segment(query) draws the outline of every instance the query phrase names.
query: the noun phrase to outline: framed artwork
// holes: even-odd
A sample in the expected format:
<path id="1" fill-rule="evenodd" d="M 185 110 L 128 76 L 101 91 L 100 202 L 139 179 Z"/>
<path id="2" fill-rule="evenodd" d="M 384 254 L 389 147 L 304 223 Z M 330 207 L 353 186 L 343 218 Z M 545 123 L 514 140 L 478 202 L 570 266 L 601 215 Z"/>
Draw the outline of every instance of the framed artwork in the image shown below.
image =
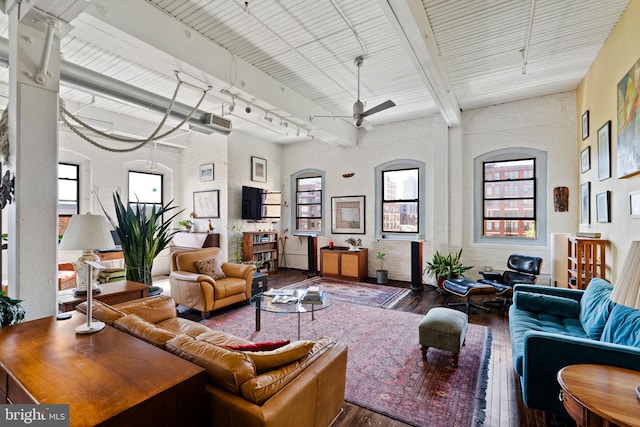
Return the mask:
<path id="1" fill-rule="evenodd" d="M 580 198 L 581 202 L 580 217 L 580 225 L 590 225 L 591 221 L 590 220 L 590 182 L 585 182 L 587 183 L 582 184 L 580 188 Z"/>
<path id="2" fill-rule="evenodd" d="M 199 174 L 199 178 L 200 182 L 213 181 L 214 179 L 214 165 L 213 163 L 210 163 L 206 164 L 200 165 Z"/>
<path id="3" fill-rule="evenodd" d="M 588 110 L 583 113 L 582 118 L 581 124 L 582 140 L 584 140 L 588 138 L 589 134 L 589 110 Z"/>
<path id="4" fill-rule="evenodd" d="M 264 182 L 263 183 L 267 181 L 267 161 L 261 158 L 252 156 L 251 159 L 251 180 L 258 182 Z"/>
<path id="5" fill-rule="evenodd" d="M 599 128 L 597 136 L 598 152 L 598 180 L 604 180 L 611 177 L 610 141 L 610 137 L 611 121 L 607 121 L 603 126 Z"/>
<path id="6" fill-rule="evenodd" d="M 219 190 L 209 190 L 207 191 L 199 191 L 193 193 L 193 205 L 197 218 L 220 218 L 219 199 Z"/>
<path id="7" fill-rule="evenodd" d="M 610 222 L 610 191 L 606 191 L 596 195 L 596 210 L 597 222 L 606 223 Z"/>
<path id="8" fill-rule="evenodd" d="M 365 195 L 360 196 L 331 197 L 332 215 L 332 233 L 337 234 L 365 234 Z"/>
<path id="9" fill-rule="evenodd" d="M 584 173 L 591 169 L 590 158 L 590 146 L 587 146 L 581 153 L 581 173 Z"/>
<path id="10" fill-rule="evenodd" d="M 630 214 L 631 218 L 640 218 L 640 191 L 629 192 L 629 198 Z"/>
<path id="11" fill-rule="evenodd" d="M 635 63 L 617 84 L 617 178 L 627 178 L 640 173 L 640 114 L 636 114 L 637 107 L 640 103 L 640 79 L 637 78 L 640 73 L 640 58 Z"/>

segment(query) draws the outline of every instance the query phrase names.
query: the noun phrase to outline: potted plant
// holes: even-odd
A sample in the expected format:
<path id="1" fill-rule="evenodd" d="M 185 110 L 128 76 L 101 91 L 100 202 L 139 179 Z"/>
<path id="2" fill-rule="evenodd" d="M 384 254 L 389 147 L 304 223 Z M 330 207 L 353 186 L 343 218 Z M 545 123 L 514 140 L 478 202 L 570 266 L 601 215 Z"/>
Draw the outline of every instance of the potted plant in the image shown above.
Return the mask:
<path id="1" fill-rule="evenodd" d="M 357 251 L 360 249 L 358 248 L 362 246 L 362 240 L 360 239 L 356 239 L 351 237 L 345 240 L 345 241 L 349 246 L 349 251 Z"/>
<path id="2" fill-rule="evenodd" d="M 4 292 L 0 291 L 0 327 L 13 325 L 19 323 L 23 321 L 25 316 L 25 310 L 20 304 L 23 300 L 16 300 L 4 295 Z"/>
<path id="3" fill-rule="evenodd" d="M 101 204 L 104 213 L 119 237 L 125 262 L 126 279 L 145 284 L 149 286 L 149 296 L 162 293 L 162 288 L 152 286 L 152 266 L 155 258 L 170 242 L 173 236 L 178 230 L 170 231 L 171 222 L 183 211 L 178 212 L 166 219 L 162 217 L 177 207 L 171 205 L 172 201 L 158 209 L 154 204 L 149 214 L 145 204 L 142 208 L 134 210 L 131 206 L 127 206 L 122 202 L 120 194 L 115 192 L 113 198 L 116 214 L 115 222 Z"/>
<path id="4" fill-rule="evenodd" d="M 444 280 L 456 277 L 464 277 L 463 273 L 474 267 L 463 265 L 460 260 L 462 252 L 461 248 L 457 253 L 453 254 L 441 255 L 437 249 L 434 254 L 432 260 L 426 264 L 425 271 L 436 278 L 438 291 L 441 293 L 445 292 L 443 286 Z"/>
<path id="5" fill-rule="evenodd" d="M 192 227 L 194 224 L 194 222 L 190 219 L 186 219 L 178 222 L 179 225 L 183 227 L 188 231 L 191 231 Z"/>
<path id="6" fill-rule="evenodd" d="M 388 271 L 384 269 L 384 262 L 386 254 L 380 251 L 376 253 L 376 258 L 379 260 L 380 264 L 380 269 L 376 270 L 376 275 L 377 283 L 380 284 L 384 284 L 388 283 Z"/>

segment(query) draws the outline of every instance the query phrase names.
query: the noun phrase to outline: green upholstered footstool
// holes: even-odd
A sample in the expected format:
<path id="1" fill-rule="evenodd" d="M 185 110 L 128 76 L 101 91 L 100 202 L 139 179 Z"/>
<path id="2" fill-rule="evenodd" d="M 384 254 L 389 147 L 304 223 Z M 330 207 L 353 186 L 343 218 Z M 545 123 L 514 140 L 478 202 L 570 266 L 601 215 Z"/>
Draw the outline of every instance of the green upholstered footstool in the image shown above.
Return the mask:
<path id="1" fill-rule="evenodd" d="M 467 314 L 457 310 L 441 307 L 433 307 L 425 316 L 419 324 L 419 342 L 421 345 L 422 356 L 426 361 L 428 348 L 432 347 L 452 352 L 452 365 L 457 368 L 458 362 L 458 355 L 464 343 L 468 324 L 468 318 Z"/>

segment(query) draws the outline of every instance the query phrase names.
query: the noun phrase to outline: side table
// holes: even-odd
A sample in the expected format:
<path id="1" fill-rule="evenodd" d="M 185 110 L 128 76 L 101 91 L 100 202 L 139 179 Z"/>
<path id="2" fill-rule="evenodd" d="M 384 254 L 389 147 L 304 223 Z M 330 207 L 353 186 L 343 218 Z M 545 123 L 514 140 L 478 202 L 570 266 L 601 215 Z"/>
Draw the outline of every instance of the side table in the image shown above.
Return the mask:
<path id="1" fill-rule="evenodd" d="M 126 280 L 101 284 L 101 293 L 93 293 L 93 299 L 98 300 L 106 304 L 111 305 L 146 297 L 148 296 L 149 286 L 133 281 Z M 86 295 L 78 296 L 74 295 L 73 289 L 69 289 L 58 292 L 58 309 L 62 312 L 72 311 L 77 305 L 86 300 Z"/>
<path id="2" fill-rule="evenodd" d="M 610 366 L 589 364 L 580 364 L 565 367 L 558 372 L 557 379 L 561 387 L 560 398 L 569 414 L 576 422 L 579 427 L 601 426 L 640 427 L 640 402 L 636 397 L 636 387 L 640 385 L 640 372 Z"/>
<path id="3" fill-rule="evenodd" d="M 252 289 L 251 296 L 267 291 L 268 287 L 268 276 L 266 273 L 255 271 L 252 282 Z"/>

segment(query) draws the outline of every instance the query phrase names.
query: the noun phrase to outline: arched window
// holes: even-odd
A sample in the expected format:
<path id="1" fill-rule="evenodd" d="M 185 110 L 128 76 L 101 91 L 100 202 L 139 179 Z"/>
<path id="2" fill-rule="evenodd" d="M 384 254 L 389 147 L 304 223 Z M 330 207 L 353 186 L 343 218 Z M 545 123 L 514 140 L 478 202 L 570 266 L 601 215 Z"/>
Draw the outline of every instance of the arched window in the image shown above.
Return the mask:
<path id="1" fill-rule="evenodd" d="M 546 245 L 546 207 L 547 155 L 544 151 L 527 148 L 509 148 L 490 152 L 478 157 L 474 161 L 474 195 L 474 241 L 478 243 L 493 243 L 535 245 Z"/>
<path id="2" fill-rule="evenodd" d="M 425 186 L 423 181 L 425 176 L 425 164 L 419 161 L 407 159 L 399 159 L 382 164 L 376 167 L 375 172 L 376 186 L 375 231 L 376 238 L 414 239 L 418 235 L 425 235 Z"/>
<path id="3" fill-rule="evenodd" d="M 295 234 L 313 234 L 324 235 L 324 193 L 325 175 L 323 171 L 312 169 L 306 169 L 297 172 L 291 175 L 292 202 L 292 229 Z"/>

